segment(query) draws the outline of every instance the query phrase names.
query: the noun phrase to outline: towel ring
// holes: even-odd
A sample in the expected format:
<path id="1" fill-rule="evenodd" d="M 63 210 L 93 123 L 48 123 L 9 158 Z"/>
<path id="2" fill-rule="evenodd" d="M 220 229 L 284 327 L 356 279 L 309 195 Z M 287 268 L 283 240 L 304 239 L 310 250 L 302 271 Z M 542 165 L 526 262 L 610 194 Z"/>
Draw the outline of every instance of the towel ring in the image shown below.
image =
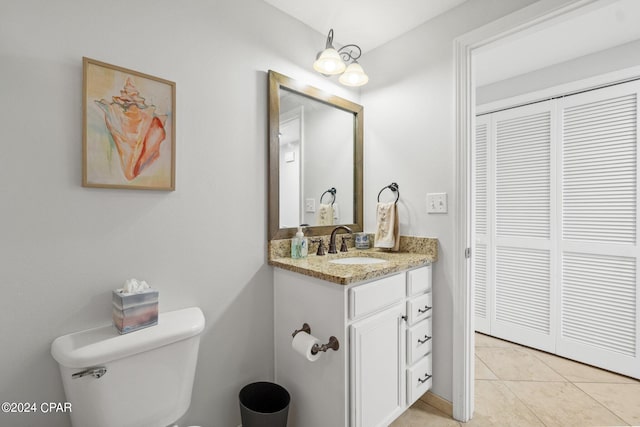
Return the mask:
<path id="1" fill-rule="evenodd" d="M 397 193 L 396 195 L 396 199 L 394 203 L 397 204 L 400 195 L 399 191 L 399 187 L 397 183 L 394 182 L 389 185 L 382 188 L 379 193 L 377 199 L 379 203 L 380 201 L 380 196 L 382 192 L 386 189 L 388 189 L 395 193 Z"/>
<path id="2" fill-rule="evenodd" d="M 322 198 L 323 198 L 325 194 L 330 193 L 333 197 L 331 204 L 333 206 L 334 203 L 336 198 L 336 193 L 337 191 L 335 187 L 333 187 L 329 189 L 322 193 L 320 200 L 320 203 L 322 203 Z"/>

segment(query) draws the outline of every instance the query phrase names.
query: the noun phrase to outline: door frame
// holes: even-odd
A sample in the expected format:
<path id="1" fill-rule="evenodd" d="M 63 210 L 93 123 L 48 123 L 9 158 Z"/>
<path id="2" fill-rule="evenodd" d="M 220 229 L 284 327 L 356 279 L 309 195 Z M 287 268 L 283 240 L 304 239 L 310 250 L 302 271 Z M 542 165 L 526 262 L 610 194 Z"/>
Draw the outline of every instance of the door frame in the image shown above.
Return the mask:
<path id="1" fill-rule="evenodd" d="M 454 253 L 453 300 L 453 369 L 452 388 L 453 414 L 455 419 L 465 422 L 472 418 L 474 407 L 474 301 L 470 270 L 470 259 L 465 256 L 466 248 L 470 248 L 471 238 L 471 151 L 475 125 L 475 81 L 473 55 L 490 44 L 502 41 L 519 33 L 538 30 L 542 26 L 551 24 L 552 20 L 580 12 L 588 7 L 597 7 L 613 2 L 613 0 L 541 0 L 526 7 L 464 35 L 454 40 L 455 98 L 456 129 L 455 178 L 455 200 L 457 209 L 453 210 L 454 218 Z"/>

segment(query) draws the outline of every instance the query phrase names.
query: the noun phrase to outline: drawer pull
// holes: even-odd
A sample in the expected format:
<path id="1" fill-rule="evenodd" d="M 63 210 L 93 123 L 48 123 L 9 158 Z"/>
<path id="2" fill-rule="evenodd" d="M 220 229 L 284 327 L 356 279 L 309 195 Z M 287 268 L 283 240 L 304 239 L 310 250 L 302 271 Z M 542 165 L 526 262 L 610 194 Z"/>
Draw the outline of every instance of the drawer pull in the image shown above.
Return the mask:
<path id="1" fill-rule="evenodd" d="M 425 335 L 425 338 L 423 340 L 419 339 L 418 338 L 418 343 L 420 344 L 424 344 L 430 340 L 432 338 L 429 336 Z"/>
<path id="2" fill-rule="evenodd" d="M 424 379 L 420 378 L 418 378 L 418 382 L 421 384 L 425 383 L 426 382 L 431 378 L 432 378 L 432 375 L 426 374 Z"/>
<path id="3" fill-rule="evenodd" d="M 425 305 L 424 309 L 418 309 L 418 312 L 421 314 L 423 314 L 429 311 L 432 307 L 427 306 Z"/>

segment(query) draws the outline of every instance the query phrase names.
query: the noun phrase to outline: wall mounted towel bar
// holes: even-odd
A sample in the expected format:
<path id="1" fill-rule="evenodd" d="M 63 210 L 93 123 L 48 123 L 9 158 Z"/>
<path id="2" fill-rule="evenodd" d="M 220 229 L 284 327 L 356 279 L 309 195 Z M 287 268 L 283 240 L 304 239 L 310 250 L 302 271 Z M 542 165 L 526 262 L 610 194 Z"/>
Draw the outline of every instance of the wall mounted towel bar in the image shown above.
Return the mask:
<path id="1" fill-rule="evenodd" d="M 333 205 L 335 201 L 336 197 L 336 193 L 337 191 L 335 187 L 333 187 L 329 189 L 322 193 L 320 200 L 320 203 L 322 203 L 322 200 L 325 194 L 330 193 L 333 197 L 332 202 L 331 200 L 331 205 Z"/>
<path id="2" fill-rule="evenodd" d="M 377 199 L 379 203 L 380 201 L 380 196 L 382 192 L 386 189 L 388 189 L 395 193 L 396 193 L 396 198 L 395 203 L 397 204 L 398 201 L 400 196 L 398 183 L 392 182 L 391 184 L 382 188 L 379 193 Z"/>

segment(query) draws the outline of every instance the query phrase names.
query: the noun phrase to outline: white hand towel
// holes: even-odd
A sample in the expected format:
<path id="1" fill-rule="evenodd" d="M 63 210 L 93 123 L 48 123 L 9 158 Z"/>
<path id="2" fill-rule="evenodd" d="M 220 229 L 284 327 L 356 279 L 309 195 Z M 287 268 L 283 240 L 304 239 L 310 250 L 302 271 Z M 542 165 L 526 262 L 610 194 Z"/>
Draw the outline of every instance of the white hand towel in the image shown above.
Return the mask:
<path id="1" fill-rule="evenodd" d="M 323 204 L 321 203 L 319 207 L 318 214 L 318 225 L 333 225 L 333 208 L 331 204 Z"/>
<path id="2" fill-rule="evenodd" d="M 336 202 L 334 202 L 332 207 L 333 211 L 333 224 L 339 224 L 339 210 L 338 203 Z"/>
<path id="3" fill-rule="evenodd" d="M 387 203 L 378 203 L 376 212 L 377 226 L 375 236 L 375 247 L 391 249 L 397 251 L 399 247 L 397 206 L 394 201 Z"/>

